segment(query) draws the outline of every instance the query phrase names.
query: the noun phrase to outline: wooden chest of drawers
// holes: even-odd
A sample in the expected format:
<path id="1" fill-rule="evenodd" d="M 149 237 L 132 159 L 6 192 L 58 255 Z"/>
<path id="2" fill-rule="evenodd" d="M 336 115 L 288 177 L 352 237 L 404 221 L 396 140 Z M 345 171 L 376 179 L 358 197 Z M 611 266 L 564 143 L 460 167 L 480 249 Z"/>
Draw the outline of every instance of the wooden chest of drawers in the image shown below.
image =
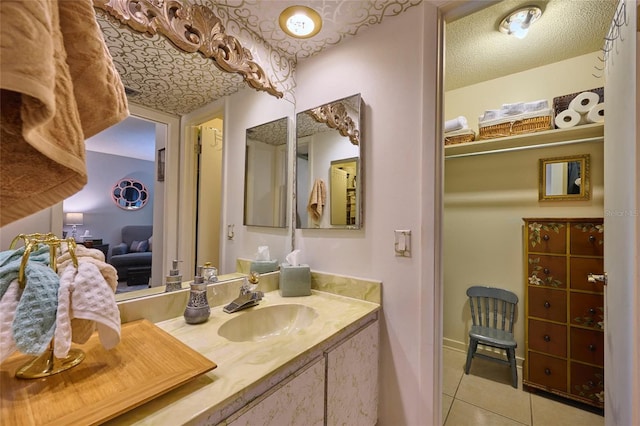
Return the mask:
<path id="1" fill-rule="evenodd" d="M 523 384 L 530 389 L 538 389 L 602 408 L 604 404 L 604 307 L 602 282 L 590 283 L 587 278 L 589 273 L 603 274 L 603 245 L 604 231 L 602 218 L 554 219 L 524 218 L 524 224 L 526 304 L 525 345 L 525 358 Z"/>

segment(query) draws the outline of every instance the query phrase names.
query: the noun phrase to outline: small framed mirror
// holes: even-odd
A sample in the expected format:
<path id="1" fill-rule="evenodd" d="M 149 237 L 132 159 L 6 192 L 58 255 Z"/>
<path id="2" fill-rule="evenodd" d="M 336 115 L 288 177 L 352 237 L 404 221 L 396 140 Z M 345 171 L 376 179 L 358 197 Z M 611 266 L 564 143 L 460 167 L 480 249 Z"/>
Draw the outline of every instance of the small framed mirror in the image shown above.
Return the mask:
<path id="1" fill-rule="evenodd" d="M 539 201 L 550 201 L 589 200 L 591 196 L 590 187 L 590 154 L 581 155 L 549 158 L 539 159 Z"/>
<path id="2" fill-rule="evenodd" d="M 149 197 L 149 192 L 146 186 L 141 182 L 135 179 L 129 178 L 124 178 L 117 182 L 112 189 L 112 199 L 117 206 L 125 210 L 138 210 L 146 205 Z"/>
<path id="3" fill-rule="evenodd" d="M 244 213 L 244 225 L 280 228 L 287 227 L 287 164 L 289 119 L 285 117 L 274 121 L 250 128 L 246 130 L 245 186 Z"/>
<path id="4" fill-rule="evenodd" d="M 363 201 L 362 180 L 362 156 L 363 142 L 361 136 L 361 96 L 358 94 L 301 112 L 296 115 L 296 228 L 347 229 L 359 229 L 363 227 L 362 212 Z"/>

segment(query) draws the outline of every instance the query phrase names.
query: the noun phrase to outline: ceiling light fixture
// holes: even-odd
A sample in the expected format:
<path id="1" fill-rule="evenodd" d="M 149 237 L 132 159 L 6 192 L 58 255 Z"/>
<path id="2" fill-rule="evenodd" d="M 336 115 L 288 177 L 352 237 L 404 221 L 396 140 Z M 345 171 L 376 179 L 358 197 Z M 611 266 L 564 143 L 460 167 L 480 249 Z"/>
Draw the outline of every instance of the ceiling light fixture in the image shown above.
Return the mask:
<path id="1" fill-rule="evenodd" d="M 509 35 L 513 35 L 521 40 L 527 35 L 530 25 L 537 21 L 542 16 L 542 11 L 539 7 L 533 6 L 527 6 L 513 11 L 502 20 L 499 26 L 499 31 Z"/>
<path id="2" fill-rule="evenodd" d="M 292 37 L 304 39 L 312 37 L 318 33 L 322 26 L 322 20 L 319 14 L 314 10 L 305 6 L 292 6 L 285 9 L 280 15 L 279 20 L 279 24 L 283 31 Z"/>

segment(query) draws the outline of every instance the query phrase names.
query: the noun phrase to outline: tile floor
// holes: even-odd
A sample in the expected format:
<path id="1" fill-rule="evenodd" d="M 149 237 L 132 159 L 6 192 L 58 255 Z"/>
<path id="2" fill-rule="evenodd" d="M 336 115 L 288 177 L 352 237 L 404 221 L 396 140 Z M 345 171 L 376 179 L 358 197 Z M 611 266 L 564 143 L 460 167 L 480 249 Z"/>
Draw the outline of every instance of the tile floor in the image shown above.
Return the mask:
<path id="1" fill-rule="evenodd" d="M 444 426 L 520 426 L 524 425 L 533 426 L 604 426 L 604 417 L 542 396 L 524 391 L 522 385 L 522 370 L 518 368 L 519 389 L 511 387 L 510 371 L 508 366 L 478 358 L 474 359 L 469 375 L 463 374 L 467 354 L 454 349 L 443 348 L 443 418 Z"/>

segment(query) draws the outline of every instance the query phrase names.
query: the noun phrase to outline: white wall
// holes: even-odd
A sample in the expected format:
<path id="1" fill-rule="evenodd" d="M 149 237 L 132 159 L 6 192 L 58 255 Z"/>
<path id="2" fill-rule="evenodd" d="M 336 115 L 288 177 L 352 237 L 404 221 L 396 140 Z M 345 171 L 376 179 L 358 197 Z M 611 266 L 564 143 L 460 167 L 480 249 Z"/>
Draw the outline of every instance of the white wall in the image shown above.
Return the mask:
<path id="1" fill-rule="evenodd" d="M 430 265 L 421 263 L 423 250 L 433 247 L 433 192 L 423 190 L 434 186 L 433 167 L 424 168 L 422 154 L 433 160 L 434 145 L 433 128 L 436 93 L 435 60 L 424 61 L 428 68 L 423 67 L 423 57 L 435 58 L 436 9 L 426 2 L 399 16 L 387 19 L 373 30 L 362 31 L 358 36 L 300 63 L 297 71 L 296 112 L 361 92 L 364 104 L 362 145 L 364 162 L 364 228 L 360 230 L 297 230 L 295 243 L 312 269 L 383 280 L 379 425 L 413 425 L 434 423 L 433 386 L 438 381 L 431 369 L 436 349 L 431 342 L 422 342 L 419 335 L 430 335 L 420 324 L 422 308 L 432 310 L 432 306 L 421 306 L 421 292 L 432 292 L 435 285 Z M 396 257 L 394 253 L 394 232 L 397 228 L 413 230 L 413 258 Z M 429 230 L 422 230 L 425 223 L 431 223 Z M 423 109 L 423 99 L 429 106 Z M 420 352 L 426 347 L 431 351 Z M 425 114 L 434 114 L 425 119 Z"/>

